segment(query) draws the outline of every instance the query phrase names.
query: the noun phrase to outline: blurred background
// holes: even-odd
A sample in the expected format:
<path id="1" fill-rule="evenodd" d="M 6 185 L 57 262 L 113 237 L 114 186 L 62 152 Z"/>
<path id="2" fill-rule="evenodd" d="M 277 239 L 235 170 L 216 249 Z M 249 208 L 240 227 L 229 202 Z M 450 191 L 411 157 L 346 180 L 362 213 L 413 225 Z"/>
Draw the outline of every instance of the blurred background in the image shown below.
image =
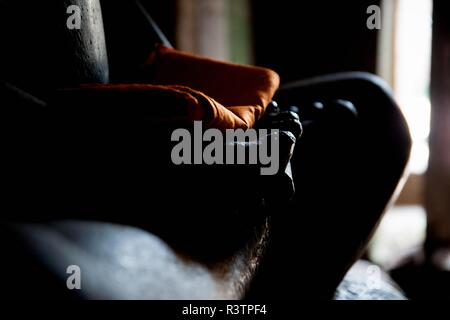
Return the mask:
<path id="1" fill-rule="evenodd" d="M 269 67 L 277 71 L 285 83 L 291 81 L 329 73 L 347 71 L 364 71 L 377 74 L 389 83 L 408 121 L 413 139 L 413 147 L 409 167 L 410 176 L 399 193 L 399 199 L 386 214 L 370 246 L 367 257 L 389 270 L 410 296 L 422 297 L 428 286 L 442 286 L 441 276 L 450 272 L 450 38 L 450 10 L 448 0 L 368 0 L 331 2 L 323 0 L 304 1 L 224 0 L 168 0 L 157 2 L 148 0 L 143 2 L 175 48 L 223 60 Z M 366 10 L 371 4 L 381 7 L 381 30 L 368 30 L 366 23 L 370 15 Z M 450 294 L 443 289 L 439 295 Z"/>

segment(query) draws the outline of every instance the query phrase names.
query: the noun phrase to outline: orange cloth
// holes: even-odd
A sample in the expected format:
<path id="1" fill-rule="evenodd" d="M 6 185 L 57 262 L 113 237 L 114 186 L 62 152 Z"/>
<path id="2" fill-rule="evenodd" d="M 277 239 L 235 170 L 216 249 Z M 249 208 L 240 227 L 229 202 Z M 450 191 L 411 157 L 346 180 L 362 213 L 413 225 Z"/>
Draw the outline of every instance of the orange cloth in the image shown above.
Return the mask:
<path id="1" fill-rule="evenodd" d="M 270 102 L 279 86 L 280 80 L 278 74 L 271 70 L 267 69 L 221 62 L 187 53 L 180 52 L 160 45 L 150 57 L 148 63 L 152 71 L 150 81 L 155 84 L 162 85 L 181 85 L 195 90 L 196 94 L 200 94 L 210 102 L 209 108 L 214 118 L 205 121 L 205 126 L 222 129 L 227 128 L 239 128 L 246 129 L 252 127 L 261 116 Z"/>
<path id="2" fill-rule="evenodd" d="M 157 123 L 163 123 L 173 126 L 190 126 L 193 121 L 203 121 L 204 128 L 216 128 L 221 130 L 232 129 L 247 129 L 253 127 L 256 121 L 261 117 L 279 85 L 279 77 L 275 72 L 266 69 L 220 62 L 180 52 L 159 45 L 149 60 L 152 78 L 144 80 L 155 84 L 87 84 L 79 87 L 60 90 L 55 98 L 57 103 L 67 106 L 93 106 L 107 110 L 111 107 L 127 108 L 132 113 L 139 109 L 139 114 L 148 116 Z"/>

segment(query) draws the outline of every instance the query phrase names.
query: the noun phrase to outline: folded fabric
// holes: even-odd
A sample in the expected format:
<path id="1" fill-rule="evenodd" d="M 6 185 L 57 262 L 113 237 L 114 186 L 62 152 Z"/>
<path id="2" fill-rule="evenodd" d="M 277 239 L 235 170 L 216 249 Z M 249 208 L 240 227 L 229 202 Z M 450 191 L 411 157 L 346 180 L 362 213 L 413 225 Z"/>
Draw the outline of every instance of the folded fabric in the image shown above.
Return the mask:
<path id="1" fill-rule="evenodd" d="M 268 69 L 222 62 L 182 52 L 159 45 L 149 58 L 147 64 L 149 70 L 145 80 L 158 85 L 181 85 L 192 89 L 200 93 L 210 101 L 213 106 L 214 118 L 211 126 L 216 127 L 239 128 L 247 129 L 253 126 L 257 120 L 261 117 L 274 95 L 279 86 L 280 80 L 278 74 Z M 223 110 L 222 106 L 229 110 L 231 114 Z"/>
<path id="2" fill-rule="evenodd" d="M 144 84 L 86 84 L 79 87 L 59 90 L 51 104 L 64 106 L 65 109 L 71 108 L 75 110 L 87 109 L 88 115 L 101 110 L 106 116 L 108 112 L 121 112 L 124 116 L 131 115 L 147 116 L 154 123 L 166 124 L 172 126 L 189 126 L 194 121 L 203 121 L 204 128 L 217 128 L 223 130 L 231 128 L 246 128 L 248 125 L 231 111 L 220 104 L 213 99 L 198 91 L 182 86 L 167 86 Z"/>
<path id="3" fill-rule="evenodd" d="M 279 76 L 274 72 L 267 69 L 221 62 L 176 51 L 159 45 L 149 60 L 150 71 L 145 73 L 149 76 L 143 80 L 152 84 L 86 84 L 79 87 L 62 89 L 55 95 L 53 103 L 67 107 L 73 106 L 78 109 L 86 105 L 93 113 L 92 107 L 107 112 L 111 112 L 113 108 L 125 114 L 136 114 L 149 116 L 153 122 L 167 124 L 171 126 L 189 126 L 195 121 L 202 121 L 205 128 L 216 128 L 221 130 L 232 129 L 247 129 L 253 127 L 256 121 L 261 117 L 279 85 Z"/>

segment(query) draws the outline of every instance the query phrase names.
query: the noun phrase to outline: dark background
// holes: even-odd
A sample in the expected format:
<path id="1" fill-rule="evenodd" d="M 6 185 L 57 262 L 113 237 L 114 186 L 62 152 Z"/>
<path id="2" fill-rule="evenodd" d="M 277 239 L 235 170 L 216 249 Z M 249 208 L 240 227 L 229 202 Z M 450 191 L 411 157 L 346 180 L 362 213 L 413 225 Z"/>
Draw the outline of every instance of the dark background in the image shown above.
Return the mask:
<path id="1" fill-rule="evenodd" d="M 369 5 L 380 5 L 380 0 L 338 1 L 321 0 L 309 1 L 277 1 L 251 0 L 255 58 L 256 64 L 274 69 L 279 73 L 284 81 L 299 79 L 321 74 L 345 71 L 362 71 L 375 72 L 376 60 L 377 37 L 378 31 L 367 29 L 366 22 L 369 16 L 366 12 Z M 157 2 L 149 0 L 143 0 L 144 3 L 153 17 L 164 31 L 171 42 L 175 44 L 175 30 L 176 8 L 175 0 Z"/>
<path id="2" fill-rule="evenodd" d="M 253 0 L 253 12 L 255 43 L 255 55 L 257 64 L 269 67 L 277 71 L 285 81 L 322 74 L 344 71 L 362 71 L 375 72 L 377 32 L 370 30 L 366 27 L 366 21 L 369 16 L 366 12 L 368 6 L 379 3 L 379 1 L 368 0 L 356 1 L 284 1 L 280 2 Z"/>

